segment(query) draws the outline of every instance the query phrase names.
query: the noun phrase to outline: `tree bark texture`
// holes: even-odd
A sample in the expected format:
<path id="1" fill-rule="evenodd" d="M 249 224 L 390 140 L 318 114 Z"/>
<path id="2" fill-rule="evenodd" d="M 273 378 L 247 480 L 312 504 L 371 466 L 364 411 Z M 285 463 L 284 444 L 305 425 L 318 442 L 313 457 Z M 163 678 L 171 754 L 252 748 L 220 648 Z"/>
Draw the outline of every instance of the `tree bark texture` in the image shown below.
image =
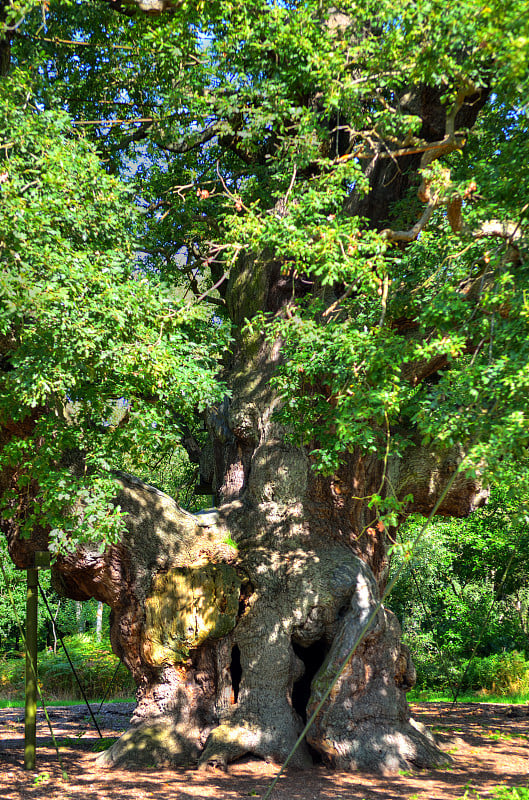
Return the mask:
<path id="1" fill-rule="evenodd" d="M 384 530 L 365 499 L 381 488 L 382 459 L 353 452 L 336 476 L 325 478 L 313 472 L 306 451 L 290 444 L 272 414 L 279 403 L 269 384 L 280 357 L 280 346 L 241 338 L 229 372 L 233 400 L 217 410 L 211 428 L 215 436 L 212 480 L 220 500 L 217 511 L 194 516 L 183 511 L 170 497 L 128 475 L 117 474 L 117 502 L 128 515 L 128 529 L 121 543 L 100 554 L 87 548 L 56 562 L 55 583 L 65 595 L 81 600 L 93 597 L 111 606 L 111 642 L 136 680 L 138 704 L 129 729 L 101 758 L 103 764 L 135 767 L 154 764 L 223 766 L 246 754 L 280 762 L 288 756 L 307 718 L 342 665 L 378 602 L 388 572 L 387 545 L 394 532 Z M 352 660 L 347 665 L 292 762 L 302 767 L 311 764 L 314 757 L 342 769 L 366 769 L 384 772 L 447 763 L 430 734 L 411 719 L 404 693 L 414 684 L 414 669 L 394 614 L 382 606 Z M 391 483 L 401 497 L 413 490 L 415 510 L 428 512 L 459 461 L 457 451 L 441 458 L 418 445 L 403 459 L 389 464 Z M 460 477 L 444 501 L 444 513 L 467 514 L 484 499 L 478 484 Z M 268 278 L 277 279 L 273 264 L 247 259 L 236 279 L 239 285 L 259 287 L 270 297 Z M 14 561 L 24 567 L 34 547 L 43 550 L 42 535 L 29 544 L 7 531 Z M 245 311 L 232 308 L 234 318 Z"/>
<path id="2" fill-rule="evenodd" d="M 131 670 L 138 686 L 138 702 L 129 731 L 100 759 L 108 765 L 171 764 L 225 764 L 248 753 L 280 762 L 287 757 L 307 717 L 346 658 L 377 603 L 387 574 L 386 533 L 374 520 L 374 513 L 353 497 L 346 480 L 314 478 L 305 452 L 285 444 L 269 414 L 271 403 L 260 405 L 261 385 L 252 398 L 229 407 L 232 458 L 225 465 L 222 492 L 226 499 L 214 513 L 190 516 L 159 491 L 122 474 L 117 502 L 129 514 L 128 532 L 122 543 L 101 555 L 87 550 L 57 563 L 56 579 L 65 594 L 82 599 L 94 596 L 112 607 L 111 637 L 113 648 Z M 338 768 L 387 771 L 447 762 L 430 734 L 412 721 L 404 692 L 414 684 L 414 669 L 394 614 L 382 607 L 352 660 L 342 674 L 293 762 L 302 767 L 315 755 Z M 350 469 L 356 476 L 355 496 L 366 496 L 380 477 L 380 463 L 352 456 Z M 480 499 L 479 488 L 462 480 L 448 497 L 454 508 L 468 510 Z M 431 470 L 426 458 L 422 481 L 430 486 Z M 424 489 L 423 495 L 430 504 L 435 498 Z"/>

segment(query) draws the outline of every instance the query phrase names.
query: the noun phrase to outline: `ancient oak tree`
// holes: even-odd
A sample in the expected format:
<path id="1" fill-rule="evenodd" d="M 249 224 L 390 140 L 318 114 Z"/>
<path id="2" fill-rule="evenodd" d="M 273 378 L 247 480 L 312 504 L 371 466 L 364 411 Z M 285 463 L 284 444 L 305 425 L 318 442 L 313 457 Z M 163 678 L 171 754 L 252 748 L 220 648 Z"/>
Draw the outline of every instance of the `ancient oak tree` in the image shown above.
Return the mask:
<path id="1" fill-rule="evenodd" d="M 486 500 L 486 476 L 524 451 L 527 435 L 527 195 L 529 152 L 527 121 L 527 21 L 519 2 L 354 2 L 209 2 L 53 2 L 42 7 L 3 4 L 0 49 L 0 256 L 2 260 L 0 328 L 1 525 L 16 565 L 27 567 L 36 549 L 53 552 L 56 587 L 78 601 L 94 597 L 112 607 L 111 643 L 138 683 L 138 703 L 128 731 L 102 758 L 108 764 L 225 764 L 247 753 L 282 762 L 336 674 L 340 676 L 294 758 L 300 766 L 319 758 L 341 769 L 393 770 L 445 762 L 431 734 L 411 719 L 405 691 L 414 684 L 414 668 L 394 614 L 380 603 L 400 523 L 412 513 L 465 516 Z M 213 508 L 193 515 L 156 487 L 159 464 L 178 445 L 188 453 L 187 469 Z"/>

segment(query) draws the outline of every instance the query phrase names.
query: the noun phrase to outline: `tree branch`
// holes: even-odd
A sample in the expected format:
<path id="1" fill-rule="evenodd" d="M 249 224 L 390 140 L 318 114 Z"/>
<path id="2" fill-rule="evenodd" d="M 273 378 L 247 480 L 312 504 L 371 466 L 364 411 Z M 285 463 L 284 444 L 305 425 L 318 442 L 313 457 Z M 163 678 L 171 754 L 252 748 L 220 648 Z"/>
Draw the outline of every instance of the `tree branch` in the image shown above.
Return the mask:
<path id="1" fill-rule="evenodd" d="M 73 126 L 94 126 L 111 127 L 117 125 L 143 123 L 153 123 L 161 120 L 161 118 L 147 117 L 137 117 L 139 118 L 110 119 L 80 120 L 71 122 Z"/>
<path id="2" fill-rule="evenodd" d="M 411 228 L 406 231 L 394 231 L 390 229 L 384 229 L 381 233 L 382 237 L 391 241 L 398 242 L 404 242 L 408 243 L 417 239 L 422 230 L 424 229 L 438 204 L 438 193 L 432 198 L 430 199 L 424 212 L 416 224 Z"/>
<path id="3" fill-rule="evenodd" d="M 139 128 L 132 134 L 121 139 L 120 141 L 105 148 L 108 153 L 112 153 L 126 149 L 131 144 L 134 142 L 141 141 L 147 138 L 154 124 L 146 122 L 141 124 Z"/>
<path id="4" fill-rule="evenodd" d="M 481 227 L 472 233 L 473 238 L 478 239 L 489 237 L 495 237 L 504 239 L 511 243 L 522 238 L 522 233 L 519 222 L 515 223 L 509 221 L 489 220 L 482 223 Z"/>
<path id="5" fill-rule="evenodd" d="M 169 152 L 180 154 L 186 153 L 206 143 L 218 135 L 221 123 L 217 120 L 206 128 L 192 139 L 183 138 L 176 142 L 168 143 L 164 143 L 158 140 L 156 143 L 160 148 Z"/>

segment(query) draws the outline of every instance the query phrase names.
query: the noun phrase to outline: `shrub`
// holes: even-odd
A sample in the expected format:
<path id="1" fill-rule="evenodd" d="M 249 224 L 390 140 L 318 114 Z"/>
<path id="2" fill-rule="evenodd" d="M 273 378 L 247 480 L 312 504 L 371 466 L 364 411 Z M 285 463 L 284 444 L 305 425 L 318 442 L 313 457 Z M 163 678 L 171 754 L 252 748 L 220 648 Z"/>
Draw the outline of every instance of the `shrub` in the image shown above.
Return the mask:
<path id="1" fill-rule="evenodd" d="M 493 655 L 482 658 L 476 658 L 471 662 L 464 681 L 463 689 L 482 689 L 502 695 L 509 695 L 525 693 L 529 692 L 529 663 L 525 658 L 523 654 L 517 651 L 513 651 Z"/>
<path id="2" fill-rule="evenodd" d="M 14 699 L 22 696 L 24 691 L 25 669 L 25 659 L 23 653 L 13 655 L 8 659 L 4 657 L 0 659 L 0 694 L 3 698 L 10 699 Z"/>
<path id="3" fill-rule="evenodd" d="M 114 675 L 118 663 L 107 642 L 98 642 L 89 634 L 78 634 L 64 639 L 73 664 L 86 694 L 89 699 L 102 698 L 105 694 Z M 64 650 L 61 646 L 55 654 L 51 649 L 41 652 L 38 657 L 38 666 L 39 682 L 45 698 L 52 699 L 83 699 Z M 13 698 L 22 696 L 24 692 L 25 658 L 21 657 L 0 661 L 0 691 L 3 697 Z M 109 693 L 109 697 L 131 696 L 135 691 L 135 686 L 126 668 L 122 665 Z"/>

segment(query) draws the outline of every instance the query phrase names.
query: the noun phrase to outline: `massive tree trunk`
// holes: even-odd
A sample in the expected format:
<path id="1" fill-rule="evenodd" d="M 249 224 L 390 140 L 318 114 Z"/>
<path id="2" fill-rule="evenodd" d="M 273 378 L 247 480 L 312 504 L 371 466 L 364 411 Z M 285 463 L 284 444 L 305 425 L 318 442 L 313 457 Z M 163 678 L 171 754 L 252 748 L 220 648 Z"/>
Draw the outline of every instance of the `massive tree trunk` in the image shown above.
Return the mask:
<path id="1" fill-rule="evenodd" d="M 171 498 L 129 476 L 119 473 L 117 502 L 128 515 L 128 531 L 122 542 L 102 553 L 85 549 L 56 562 L 55 580 L 65 594 L 79 600 L 95 597 L 112 608 L 111 635 L 113 649 L 130 669 L 139 689 L 131 728 L 101 758 L 104 763 L 134 766 L 150 764 L 225 764 L 248 753 L 280 762 L 287 757 L 307 718 L 345 659 L 377 604 L 388 574 L 387 546 L 395 531 L 385 531 L 365 498 L 384 491 L 383 458 L 354 451 L 332 479 L 314 473 L 306 450 L 290 445 L 273 415 L 279 403 L 269 383 L 281 357 L 281 345 L 241 337 L 228 372 L 233 400 L 218 409 L 210 427 L 215 436 L 212 480 L 220 498 L 217 511 L 194 516 L 183 511 Z M 429 733 L 411 719 L 405 693 L 414 684 L 414 669 L 394 615 L 382 606 L 293 760 L 300 766 L 310 764 L 313 755 L 339 768 L 387 771 L 447 762 Z M 429 512 L 459 460 L 457 451 L 441 458 L 417 445 L 402 459 L 389 464 L 390 483 L 400 498 L 413 491 L 415 510 Z M 273 262 L 247 258 L 230 288 L 231 316 L 237 324 L 255 308 L 277 306 L 278 274 Z M 483 500 L 479 485 L 460 476 L 443 502 L 441 512 L 464 516 Z M 9 535 L 13 558 L 23 567 L 32 547 Z"/>

